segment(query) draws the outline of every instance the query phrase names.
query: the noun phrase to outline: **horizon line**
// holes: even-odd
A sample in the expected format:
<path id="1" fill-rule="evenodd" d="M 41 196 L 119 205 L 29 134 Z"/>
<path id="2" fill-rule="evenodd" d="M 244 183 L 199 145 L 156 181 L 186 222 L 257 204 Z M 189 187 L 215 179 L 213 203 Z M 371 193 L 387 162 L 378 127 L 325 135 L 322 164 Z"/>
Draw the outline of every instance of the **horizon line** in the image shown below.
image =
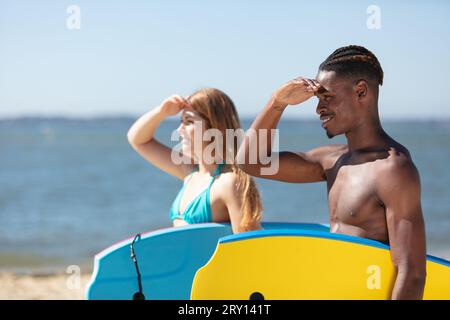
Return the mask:
<path id="1" fill-rule="evenodd" d="M 30 114 L 26 115 L 21 114 L 17 115 L 5 116 L 0 115 L 0 122 L 9 121 L 32 120 L 62 120 L 83 121 L 104 120 L 133 119 L 137 119 L 143 115 L 129 114 L 77 114 L 79 115 L 71 114 Z M 412 116 L 408 117 L 402 116 L 390 116 L 382 117 L 381 115 L 381 121 L 394 121 L 407 122 L 411 121 L 416 122 L 450 122 L 450 116 L 446 117 L 435 117 L 431 116 L 427 117 L 421 116 Z M 310 116 L 286 115 L 281 118 L 286 120 L 307 121 L 313 121 L 318 120 L 318 117 Z M 257 114 L 253 115 L 247 115 L 240 116 L 240 119 L 245 121 L 250 120 L 254 120 L 257 116 Z M 168 117 L 167 121 L 178 121 L 177 117 Z"/>

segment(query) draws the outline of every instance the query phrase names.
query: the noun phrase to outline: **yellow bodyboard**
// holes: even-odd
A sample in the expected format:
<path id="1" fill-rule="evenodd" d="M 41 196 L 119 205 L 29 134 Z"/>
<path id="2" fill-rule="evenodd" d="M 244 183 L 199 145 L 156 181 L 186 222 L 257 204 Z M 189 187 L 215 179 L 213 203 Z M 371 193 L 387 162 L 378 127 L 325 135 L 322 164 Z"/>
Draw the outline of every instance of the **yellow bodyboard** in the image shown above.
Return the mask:
<path id="1" fill-rule="evenodd" d="M 215 252 L 209 262 L 198 270 L 194 279 L 190 299 L 247 299 L 258 296 L 267 299 L 390 299 L 395 277 L 395 271 L 391 261 L 389 247 L 375 241 L 355 237 L 312 231 L 278 231 L 273 230 L 252 232 L 221 238 Z M 450 299 L 450 265 L 447 261 L 429 257 L 427 261 L 427 276 L 424 299 Z"/>

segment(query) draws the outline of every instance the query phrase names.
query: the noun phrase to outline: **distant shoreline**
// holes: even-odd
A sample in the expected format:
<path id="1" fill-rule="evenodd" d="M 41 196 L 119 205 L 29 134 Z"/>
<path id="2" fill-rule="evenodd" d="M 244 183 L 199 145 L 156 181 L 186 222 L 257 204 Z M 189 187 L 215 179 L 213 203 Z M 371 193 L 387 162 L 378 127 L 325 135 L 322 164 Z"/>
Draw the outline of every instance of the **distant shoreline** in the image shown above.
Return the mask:
<path id="1" fill-rule="evenodd" d="M 50 121 L 73 122 L 105 121 L 106 122 L 129 121 L 134 121 L 141 115 L 99 115 L 73 116 L 53 115 L 45 116 L 32 115 L 28 116 L 0 116 L 0 123 L 17 122 L 31 122 Z M 391 123 L 450 123 L 450 118 L 401 118 L 391 117 L 384 119 L 382 117 L 382 122 Z M 283 121 L 317 122 L 318 121 L 317 117 L 307 117 L 291 116 L 287 115 L 286 117 L 283 117 Z M 247 115 L 241 117 L 241 120 L 246 122 L 255 120 L 256 115 L 252 116 Z M 178 122 L 179 118 L 174 117 L 166 119 L 169 121 Z"/>

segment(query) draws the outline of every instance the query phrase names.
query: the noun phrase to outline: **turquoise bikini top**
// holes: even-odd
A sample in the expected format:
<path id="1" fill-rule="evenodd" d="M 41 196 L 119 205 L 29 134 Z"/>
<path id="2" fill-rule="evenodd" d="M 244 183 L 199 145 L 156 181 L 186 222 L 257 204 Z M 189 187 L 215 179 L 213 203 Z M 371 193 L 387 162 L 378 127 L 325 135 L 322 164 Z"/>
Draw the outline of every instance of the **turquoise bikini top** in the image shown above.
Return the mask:
<path id="1" fill-rule="evenodd" d="M 179 211 L 181 198 L 187 185 L 193 174 L 196 170 L 190 174 L 174 201 L 170 210 L 170 218 L 172 222 L 175 219 L 181 219 L 185 220 L 188 224 L 203 223 L 212 222 L 212 213 L 210 201 L 210 189 L 212 184 L 217 176 L 220 175 L 220 171 L 223 166 L 222 162 L 216 169 L 207 188 L 201 192 L 201 193 L 188 203 L 183 213 L 181 215 Z"/>

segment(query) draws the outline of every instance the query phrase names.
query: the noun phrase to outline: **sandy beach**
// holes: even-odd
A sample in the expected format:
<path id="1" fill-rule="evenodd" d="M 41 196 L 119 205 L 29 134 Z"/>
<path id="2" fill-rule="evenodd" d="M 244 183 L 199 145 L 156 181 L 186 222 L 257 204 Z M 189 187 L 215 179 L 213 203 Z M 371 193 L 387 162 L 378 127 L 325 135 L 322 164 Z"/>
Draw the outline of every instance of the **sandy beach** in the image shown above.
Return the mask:
<path id="1" fill-rule="evenodd" d="M 72 276 L 67 274 L 40 274 L 22 275 L 9 272 L 2 272 L 0 275 L 0 300 L 84 300 L 84 292 L 91 275 L 89 274 L 82 274 L 78 282 L 74 282 Z"/>

